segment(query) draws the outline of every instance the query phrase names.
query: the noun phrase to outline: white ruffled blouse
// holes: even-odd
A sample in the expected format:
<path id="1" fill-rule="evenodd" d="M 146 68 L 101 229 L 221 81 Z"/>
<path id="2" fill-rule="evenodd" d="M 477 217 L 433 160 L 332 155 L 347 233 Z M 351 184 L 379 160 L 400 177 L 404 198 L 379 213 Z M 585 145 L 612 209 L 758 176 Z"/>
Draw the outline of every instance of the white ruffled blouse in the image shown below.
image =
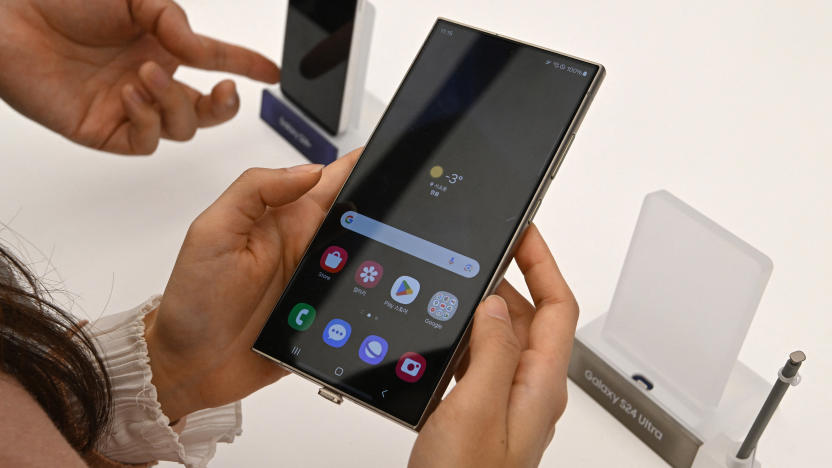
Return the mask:
<path id="1" fill-rule="evenodd" d="M 157 308 L 162 296 L 154 296 L 135 308 L 118 314 L 106 316 L 84 327 L 94 339 L 98 351 L 104 362 L 112 385 L 113 411 L 111 426 L 99 443 L 97 450 L 101 455 L 122 463 L 135 464 L 161 460 L 179 462 L 190 468 L 203 468 L 214 457 L 217 442 L 231 443 L 241 433 L 241 405 L 239 401 L 221 407 L 197 411 L 181 419 L 173 426 L 162 410 L 157 398 L 157 390 L 151 382 L 152 376 L 144 333 L 145 329 L 143 319 L 146 314 Z"/>

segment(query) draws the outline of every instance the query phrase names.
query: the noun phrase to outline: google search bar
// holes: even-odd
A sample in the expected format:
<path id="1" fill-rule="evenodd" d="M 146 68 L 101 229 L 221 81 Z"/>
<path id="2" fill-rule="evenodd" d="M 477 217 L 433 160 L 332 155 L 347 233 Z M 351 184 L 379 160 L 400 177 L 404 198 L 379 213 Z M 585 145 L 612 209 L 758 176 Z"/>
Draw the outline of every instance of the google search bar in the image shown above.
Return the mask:
<path id="1" fill-rule="evenodd" d="M 341 217 L 341 225 L 347 229 L 437 266 L 467 278 L 472 278 L 476 276 L 480 269 L 479 263 L 473 259 L 373 219 L 360 214 L 354 211 L 347 211 Z"/>

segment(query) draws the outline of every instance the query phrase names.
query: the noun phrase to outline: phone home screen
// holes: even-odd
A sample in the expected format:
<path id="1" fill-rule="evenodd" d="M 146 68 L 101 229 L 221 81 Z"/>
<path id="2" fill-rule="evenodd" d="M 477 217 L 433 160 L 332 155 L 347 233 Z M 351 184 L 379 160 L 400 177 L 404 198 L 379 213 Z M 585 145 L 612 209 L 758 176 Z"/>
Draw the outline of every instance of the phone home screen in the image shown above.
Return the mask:
<path id="1" fill-rule="evenodd" d="M 598 66 L 441 20 L 435 26 L 255 344 L 255 349 L 382 411 L 413 427 L 417 424 L 527 208 L 597 71 Z"/>

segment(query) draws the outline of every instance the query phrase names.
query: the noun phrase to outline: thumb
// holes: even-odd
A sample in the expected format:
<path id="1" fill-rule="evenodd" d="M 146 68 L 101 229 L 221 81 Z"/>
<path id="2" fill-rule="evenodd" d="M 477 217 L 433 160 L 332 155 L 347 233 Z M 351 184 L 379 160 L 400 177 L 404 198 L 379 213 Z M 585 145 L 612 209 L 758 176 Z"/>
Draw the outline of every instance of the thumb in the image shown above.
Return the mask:
<path id="1" fill-rule="evenodd" d="M 257 168 L 247 169 L 197 220 L 236 234 L 247 235 L 256 221 L 263 215 L 268 207 L 276 207 L 293 202 L 310 190 L 320 179 L 323 165 L 308 164 L 284 169 L 271 169 Z"/>
<path id="2" fill-rule="evenodd" d="M 514 333 L 505 299 L 493 294 L 478 306 L 475 314 L 469 349 L 470 362 L 464 376 L 454 390 L 466 393 L 491 411 L 499 411 L 504 413 L 507 409 L 509 397 L 521 351 L 519 341 Z"/>

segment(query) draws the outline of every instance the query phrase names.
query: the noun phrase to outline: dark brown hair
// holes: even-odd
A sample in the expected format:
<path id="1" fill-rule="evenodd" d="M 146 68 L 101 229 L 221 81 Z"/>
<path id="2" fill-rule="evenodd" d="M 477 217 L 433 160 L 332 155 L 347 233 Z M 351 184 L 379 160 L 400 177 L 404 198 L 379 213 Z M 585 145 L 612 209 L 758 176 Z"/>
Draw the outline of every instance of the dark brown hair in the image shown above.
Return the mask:
<path id="1" fill-rule="evenodd" d="M 0 370 L 16 379 L 37 401 L 66 439 L 78 452 L 85 453 L 92 449 L 106 427 L 111 411 L 111 389 L 103 362 L 97 354 L 92 341 L 75 319 L 54 303 L 50 293 L 26 266 L 0 245 Z"/>

